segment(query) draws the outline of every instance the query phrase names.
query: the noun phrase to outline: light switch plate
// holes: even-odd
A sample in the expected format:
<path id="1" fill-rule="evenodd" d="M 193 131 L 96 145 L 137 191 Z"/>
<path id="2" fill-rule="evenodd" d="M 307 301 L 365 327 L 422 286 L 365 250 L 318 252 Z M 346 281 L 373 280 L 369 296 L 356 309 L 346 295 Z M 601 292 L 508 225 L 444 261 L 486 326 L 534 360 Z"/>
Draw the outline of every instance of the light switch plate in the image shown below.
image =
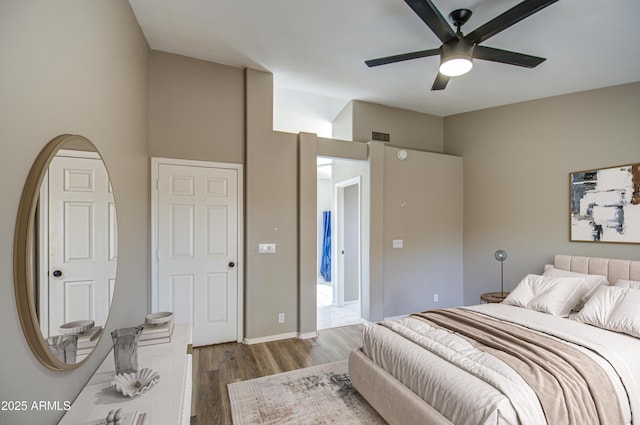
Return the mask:
<path id="1" fill-rule="evenodd" d="M 263 254 L 269 254 L 276 253 L 276 244 L 274 243 L 260 243 L 258 249 L 258 253 Z"/>
<path id="2" fill-rule="evenodd" d="M 398 240 L 393 240 L 393 248 L 397 249 L 399 248 L 403 248 L 403 240 L 401 239 L 396 239 Z"/>

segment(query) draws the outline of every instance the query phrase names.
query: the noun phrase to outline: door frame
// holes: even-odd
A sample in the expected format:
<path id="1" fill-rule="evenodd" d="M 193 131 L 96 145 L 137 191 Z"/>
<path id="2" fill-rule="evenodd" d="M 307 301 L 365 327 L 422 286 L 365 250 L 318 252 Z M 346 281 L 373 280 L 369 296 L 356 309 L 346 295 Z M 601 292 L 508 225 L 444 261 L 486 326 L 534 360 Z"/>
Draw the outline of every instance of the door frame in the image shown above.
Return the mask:
<path id="1" fill-rule="evenodd" d="M 358 230 L 358 238 L 357 242 L 358 246 L 357 264 L 358 276 L 358 303 L 362 302 L 362 207 L 361 184 L 361 176 L 357 176 L 334 184 L 334 202 L 335 216 L 332 228 L 335 229 L 335 242 L 332 247 L 332 254 L 335 261 L 332 261 L 332 274 L 335 278 L 333 285 L 333 300 L 334 304 L 341 307 L 345 305 L 344 296 L 344 265 L 343 258 L 338 252 L 340 248 L 344 243 L 344 228 L 343 224 L 344 208 L 344 191 L 346 187 L 356 186 L 357 190 L 357 208 Z"/>
<path id="2" fill-rule="evenodd" d="M 236 338 L 237 342 L 243 342 L 243 325 L 244 290 L 244 182 L 243 164 L 228 163 L 194 160 L 189 160 L 155 157 L 151 157 L 151 164 L 151 237 L 150 254 L 151 260 L 149 302 L 150 312 L 157 312 L 159 308 L 158 295 L 159 291 L 158 272 L 158 241 L 159 231 L 158 227 L 159 175 L 159 165 L 174 165 L 191 167 L 225 169 L 237 170 L 238 185 L 237 197 L 238 204 L 237 213 L 237 242 L 238 246 L 237 261 L 237 333 Z"/>

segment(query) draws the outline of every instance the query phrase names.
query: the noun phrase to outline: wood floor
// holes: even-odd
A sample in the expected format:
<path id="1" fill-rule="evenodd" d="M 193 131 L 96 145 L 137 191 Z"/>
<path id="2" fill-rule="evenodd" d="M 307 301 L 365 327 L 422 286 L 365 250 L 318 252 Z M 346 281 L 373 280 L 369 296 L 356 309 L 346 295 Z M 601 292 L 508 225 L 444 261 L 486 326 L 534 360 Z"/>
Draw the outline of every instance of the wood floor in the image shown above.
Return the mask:
<path id="1" fill-rule="evenodd" d="M 298 338 L 251 345 L 231 343 L 195 348 L 193 352 L 193 390 L 191 418 L 191 425 L 232 425 L 230 407 L 226 385 L 230 383 L 340 360 L 347 359 L 351 350 L 362 345 L 362 324 L 319 331 L 318 338 L 302 340 Z"/>

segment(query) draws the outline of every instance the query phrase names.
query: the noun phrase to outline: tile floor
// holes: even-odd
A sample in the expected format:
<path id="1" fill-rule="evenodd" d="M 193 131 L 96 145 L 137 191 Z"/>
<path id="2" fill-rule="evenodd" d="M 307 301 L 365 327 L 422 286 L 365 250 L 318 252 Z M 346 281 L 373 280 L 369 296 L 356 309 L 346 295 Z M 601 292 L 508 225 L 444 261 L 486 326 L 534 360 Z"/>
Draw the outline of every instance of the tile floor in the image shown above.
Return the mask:
<path id="1" fill-rule="evenodd" d="M 318 282 L 317 289 L 317 329 L 320 330 L 330 328 L 350 325 L 363 323 L 360 313 L 360 303 L 354 303 L 339 307 L 332 304 L 333 297 L 331 284 Z"/>

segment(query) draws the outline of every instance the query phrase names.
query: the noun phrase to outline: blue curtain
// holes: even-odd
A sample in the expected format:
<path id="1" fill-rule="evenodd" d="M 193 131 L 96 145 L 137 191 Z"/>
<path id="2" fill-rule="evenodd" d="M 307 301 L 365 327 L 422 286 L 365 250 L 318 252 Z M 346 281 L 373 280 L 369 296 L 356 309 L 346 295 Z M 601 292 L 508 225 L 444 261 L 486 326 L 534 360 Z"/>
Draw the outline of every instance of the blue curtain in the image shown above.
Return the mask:
<path id="1" fill-rule="evenodd" d="M 323 211 L 323 235 L 322 252 L 320 272 L 326 282 L 331 282 L 331 211 Z"/>

